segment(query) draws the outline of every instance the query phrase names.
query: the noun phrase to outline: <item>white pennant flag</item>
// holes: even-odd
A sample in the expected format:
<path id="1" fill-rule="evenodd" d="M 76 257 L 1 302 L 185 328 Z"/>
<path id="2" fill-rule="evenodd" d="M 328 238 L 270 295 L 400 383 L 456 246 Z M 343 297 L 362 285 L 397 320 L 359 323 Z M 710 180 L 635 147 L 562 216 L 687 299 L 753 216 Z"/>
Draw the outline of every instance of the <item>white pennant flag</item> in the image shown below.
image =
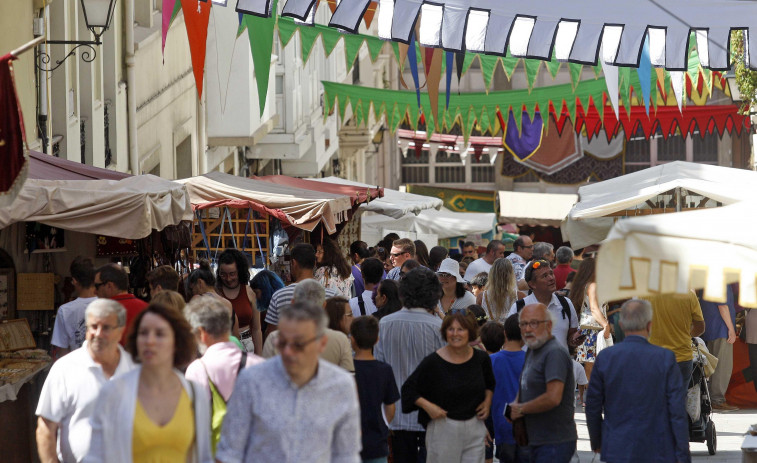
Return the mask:
<path id="1" fill-rule="evenodd" d="M 679 112 L 682 112 L 683 94 L 683 89 L 684 75 L 683 71 L 669 71 L 671 78 L 671 84 L 673 91 L 675 97 L 679 108 Z"/>

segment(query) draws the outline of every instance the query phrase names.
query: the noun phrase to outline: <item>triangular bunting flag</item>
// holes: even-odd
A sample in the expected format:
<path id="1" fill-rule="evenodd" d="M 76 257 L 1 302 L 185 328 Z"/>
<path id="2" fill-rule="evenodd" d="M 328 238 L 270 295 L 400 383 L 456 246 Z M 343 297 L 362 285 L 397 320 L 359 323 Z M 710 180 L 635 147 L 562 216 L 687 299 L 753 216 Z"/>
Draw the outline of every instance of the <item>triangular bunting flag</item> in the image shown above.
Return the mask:
<path id="1" fill-rule="evenodd" d="M 202 95 L 204 74 L 204 68 L 206 53 L 207 35 L 210 12 L 212 3 L 210 1 L 206 2 L 200 2 L 193 0 L 181 0 L 182 9 L 184 16 L 190 50 L 192 66 L 199 99 Z"/>

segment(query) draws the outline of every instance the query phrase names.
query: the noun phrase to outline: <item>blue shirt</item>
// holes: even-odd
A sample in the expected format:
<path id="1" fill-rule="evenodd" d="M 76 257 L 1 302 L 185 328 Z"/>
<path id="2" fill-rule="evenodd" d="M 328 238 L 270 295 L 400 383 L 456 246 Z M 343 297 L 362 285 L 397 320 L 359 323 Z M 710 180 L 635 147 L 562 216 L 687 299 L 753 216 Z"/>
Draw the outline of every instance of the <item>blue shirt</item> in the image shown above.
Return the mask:
<path id="1" fill-rule="evenodd" d="M 700 299 L 700 304 L 705 323 L 705 331 L 700 337 L 706 342 L 728 337 L 728 329 L 720 314 L 718 307 L 724 303 L 713 302 Z M 726 304 L 728 305 L 732 324 L 735 328 L 735 310 L 734 297 L 732 288 L 729 284 L 727 287 L 727 300 Z"/>
<path id="2" fill-rule="evenodd" d="M 495 441 L 498 445 L 505 443 L 510 445 L 515 443 L 512 431 L 512 426 L 504 416 L 504 410 L 507 404 L 514 401 L 519 389 L 519 380 L 525 359 L 525 351 L 520 350 L 516 352 L 502 351 L 495 353 L 490 356 L 496 384 L 492 400 L 491 415 L 494 423 Z"/>

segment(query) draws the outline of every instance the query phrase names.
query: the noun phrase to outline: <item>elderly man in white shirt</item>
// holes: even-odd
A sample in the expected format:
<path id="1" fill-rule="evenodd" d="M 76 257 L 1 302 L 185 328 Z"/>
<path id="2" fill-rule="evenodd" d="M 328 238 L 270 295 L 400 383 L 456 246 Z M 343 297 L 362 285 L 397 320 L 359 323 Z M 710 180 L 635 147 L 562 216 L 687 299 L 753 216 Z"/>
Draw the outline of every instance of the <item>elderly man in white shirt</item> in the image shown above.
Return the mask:
<path id="1" fill-rule="evenodd" d="M 100 390 L 106 382 L 133 369 L 134 365 L 130 356 L 119 344 L 126 322 L 126 310 L 119 302 L 108 299 L 98 299 L 88 305 L 85 312 L 86 340 L 82 347 L 61 358 L 53 365 L 42 389 L 36 412 L 38 419 L 36 435 L 40 461 L 80 462 L 89 451 L 91 432 L 89 419 L 94 409 L 94 404 Z"/>
<path id="2" fill-rule="evenodd" d="M 531 261 L 525 268 L 524 279 L 533 293 L 522 299 L 517 301 L 511 306 L 508 316 L 518 313 L 523 307 L 533 304 L 544 304 L 555 320 L 551 332 L 559 343 L 568 350 L 569 344 L 573 346 L 580 344 L 580 340 L 576 338 L 577 332 L 579 326 L 577 314 L 570 299 L 556 294 L 556 283 L 553 270 L 549 262 L 542 260 Z"/>

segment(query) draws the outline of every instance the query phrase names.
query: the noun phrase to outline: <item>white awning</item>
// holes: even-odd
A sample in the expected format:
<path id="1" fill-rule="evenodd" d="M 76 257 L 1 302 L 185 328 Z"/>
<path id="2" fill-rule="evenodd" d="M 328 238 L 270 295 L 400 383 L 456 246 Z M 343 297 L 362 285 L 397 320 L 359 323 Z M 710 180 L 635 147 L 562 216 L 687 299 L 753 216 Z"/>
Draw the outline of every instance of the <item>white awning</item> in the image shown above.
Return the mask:
<path id="1" fill-rule="evenodd" d="M 703 288 L 705 299 L 717 302 L 726 302 L 725 284 L 740 282 L 740 305 L 757 309 L 757 236 L 754 232 L 757 227 L 757 202 L 746 201 L 728 206 L 671 214 L 626 218 L 617 221 L 599 250 L 596 272 L 599 300 L 607 301 L 658 293 L 685 293 L 691 289 Z"/>
<path id="2" fill-rule="evenodd" d="M 512 223 L 524 225 L 535 225 L 558 226 L 565 219 L 578 198 L 577 194 L 558 194 L 499 191 L 499 223 Z"/>
<path id="3" fill-rule="evenodd" d="M 442 207 L 443 201 L 438 198 L 397 191 L 392 189 L 384 188 L 384 196 L 373 200 L 368 203 L 360 205 L 359 210 L 373 212 L 394 218 L 399 219 L 410 213 L 417 215 L 423 210 L 434 209 L 438 210 Z M 309 180 L 350 185 L 368 188 L 375 188 L 375 185 L 370 185 L 335 177 L 327 177 L 325 178 L 313 178 Z"/>

